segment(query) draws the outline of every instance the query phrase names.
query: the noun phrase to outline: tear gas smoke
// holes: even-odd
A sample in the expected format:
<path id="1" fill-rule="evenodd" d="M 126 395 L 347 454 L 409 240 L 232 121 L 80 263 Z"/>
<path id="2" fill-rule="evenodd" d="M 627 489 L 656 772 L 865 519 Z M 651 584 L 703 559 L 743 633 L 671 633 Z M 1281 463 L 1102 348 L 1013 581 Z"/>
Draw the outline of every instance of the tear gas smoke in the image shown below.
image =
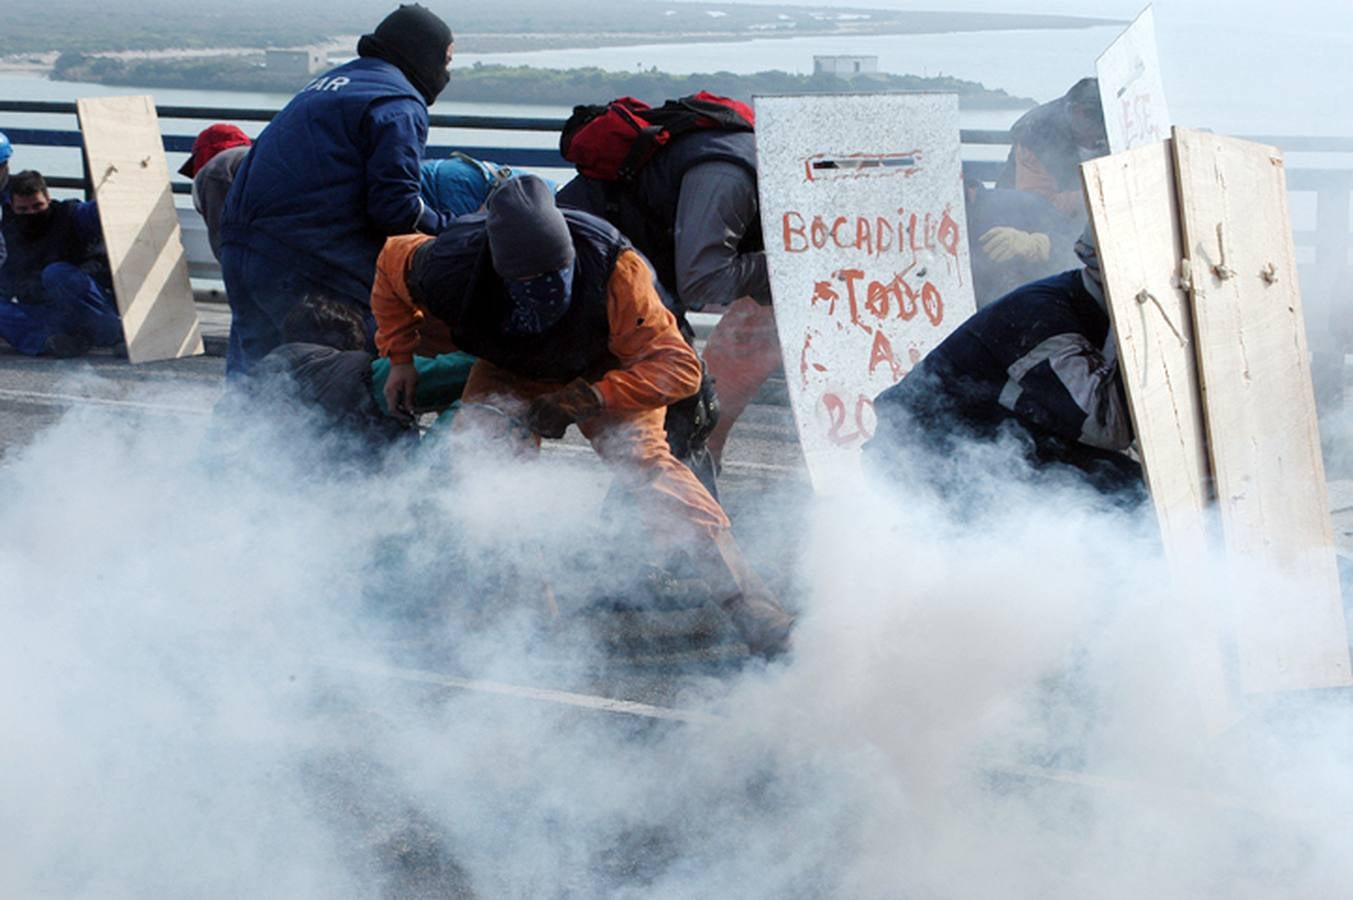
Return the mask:
<path id="1" fill-rule="evenodd" d="M 1014 465 L 1000 448 L 973 451 L 967 476 L 982 502 L 961 512 L 920 488 L 815 504 L 779 515 L 802 551 L 791 567 L 802 609 L 794 653 L 784 661 L 683 681 L 682 705 L 713 714 L 706 724 L 661 723 L 503 696 L 447 691 L 317 667 L 316 657 L 409 662 L 507 682 L 581 689 L 609 665 L 587 641 L 545 626 L 528 587 L 550 577 L 562 597 L 627 588 L 628 562 L 646 558 L 640 538 L 599 545 L 597 511 L 606 484 L 596 468 L 549 457 L 530 465 L 480 460 L 459 468 L 426 458 L 364 467 L 342 463 L 305 417 L 228 425 L 99 410 L 74 412 L 0 467 L 4 738 L 0 751 L 0 892 L 6 896 L 946 897 L 1325 896 L 1341 893 L 1353 870 L 1345 850 L 1353 785 L 1349 710 L 1339 697 L 1277 697 L 1219 736 L 1207 733 L 1192 668 L 1197 647 L 1145 520 L 1107 508 L 1073 486 L 996 484 Z M 1234 600 L 1216 562 L 1200 560 L 1189 587 L 1219 608 Z"/>

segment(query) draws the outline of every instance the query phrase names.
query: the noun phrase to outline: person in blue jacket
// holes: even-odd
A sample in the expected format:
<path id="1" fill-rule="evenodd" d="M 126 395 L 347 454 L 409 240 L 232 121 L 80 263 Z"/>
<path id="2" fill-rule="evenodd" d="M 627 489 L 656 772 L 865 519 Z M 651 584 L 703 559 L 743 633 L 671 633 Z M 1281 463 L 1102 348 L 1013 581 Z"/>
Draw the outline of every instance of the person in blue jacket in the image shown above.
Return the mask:
<path id="1" fill-rule="evenodd" d="M 79 356 L 95 346 L 115 346 L 123 337 L 96 204 L 77 200 L 51 201 L 44 177 L 36 171 L 22 171 L 9 180 L 9 198 L 0 227 L 5 251 L 0 268 L 0 336 L 22 354 L 64 357 Z"/>
<path id="2" fill-rule="evenodd" d="M 12 145 L 8 137 L 0 131 L 0 207 L 8 204 L 9 161 L 12 155 Z"/>
<path id="3" fill-rule="evenodd" d="M 488 161 L 476 159 L 456 150 L 447 158 L 425 160 L 421 167 L 421 189 L 424 202 L 435 209 L 456 216 L 471 214 L 481 210 L 490 193 L 514 174 L 510 168 Z"/>
<path id="4" fill-rule="evenodd" d="M 12 154 L 12 146 L 10 140 L 4 133 L 0 131 L 0 269 L 4 266 L 7 255 L 7 251 L 3 231 L 3 222 L 8 202 L 7 186 L 9 178 L 9 161 Z"/>
<path id="5" fill-rule="evenodd" d="M 401 6 L 358 42 L 358 58 L 310 81 L 266 127 L 239 168 L 221 217 L 222 270 L 232 313 L 226 372 L 237 377 L 282 342 L 282 323 L 303 296 L 319 293 L 350 303 L 367 317 L 376 259 L 388 236 L 418 232 L 438 234 L 452 217 L 425 204 L 420 195 L 420 165 L 428 134 L 428 108 L 448 83 L 453 39 L 448 25 L 424 7 L 410 3 Z"/>

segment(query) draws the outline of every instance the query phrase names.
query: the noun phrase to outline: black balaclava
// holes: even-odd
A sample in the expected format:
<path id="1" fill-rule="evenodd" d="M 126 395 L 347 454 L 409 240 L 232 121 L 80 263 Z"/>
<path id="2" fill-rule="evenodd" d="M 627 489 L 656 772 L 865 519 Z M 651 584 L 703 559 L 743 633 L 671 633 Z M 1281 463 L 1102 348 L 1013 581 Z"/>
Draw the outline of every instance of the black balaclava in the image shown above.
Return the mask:
<path id="1" fill-rule="evenodd" d="M 53 222 L 54 206 L 49 203 L 48 207 L 41 212 L 24 214 L 14 213 L 15 228 L 18 234 L 27 240 L 33 241 L 40 240 L 46 236 Z"/>
<path id="2" fill-rule="evenodd" d="M 446 50 L 453 39 L 451 30 L 439 17 L 421 5 L 415 3 L 402 5 L 382 21 L 372 34 L 362 35 L 357 46 L 358 56 L 382 59 L 398 67 L 420 93 L 428 105 L 432 105 L 449 80 Z"/>

